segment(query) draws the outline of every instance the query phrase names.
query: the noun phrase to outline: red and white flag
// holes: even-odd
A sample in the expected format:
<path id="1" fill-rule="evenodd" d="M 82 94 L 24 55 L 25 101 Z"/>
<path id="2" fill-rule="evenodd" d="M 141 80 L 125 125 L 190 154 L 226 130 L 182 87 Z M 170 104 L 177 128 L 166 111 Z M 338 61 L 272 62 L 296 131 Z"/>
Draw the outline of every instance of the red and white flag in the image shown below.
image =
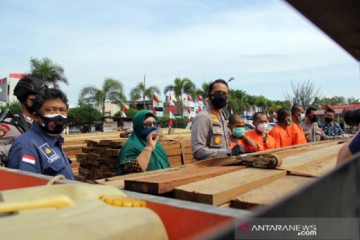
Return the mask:
<path id="1" fill-rule="evenodd" d="M 127 107 L 123 104 L 121 104 L 121 111 L 123 112 L 127 112 L 128 111 Z"/>
<path id="2" fill-rule="evenodd" d="M 25 162 L 32 164 L 35 164 L 36 159 L 35 158 L 35 157 L 25 154 L 23 154 L 22 161 Z"/>
<path id="3" fill-rule="evenodd" d="M 269 112 L 269 110 L 266 111 L 267 120 L 269 121 L 270 117 Z"/>
<path id="4" fill-rule="evenodd" d="M 174 105 L 175 107 L 175 105 L 172 100 L 171 96 L 170 94 L 169 101 L 170 99 L 169 110 L 169 126 L 172 127 L 174 126 L 172 119 L 175 119 L 174 113 L 175 113 Z"/>
<path id="5" fill-rule="evenodd" d="M 173 127 L 174 125 L 171 118 L 169 118 L 169 123 L 170 127 Z"/>
<path id="6" fill-rule="evenodd" d="M 193 101 L 191 97 L 188 95 L 187 96 L 187 101 Z"/>
<path id="7" fill-rule="evenodd" d="M 231 114 L 233 114 L 233 106 L 231 104 L 230 109 Z"/>
<path id="8" fill-rule="evenodd" d="M 244 115 L 247 116 L 247 109 L 245 108 L 243 108 Z"/>
<path id="9" fill-rule="evenodd" d="M 156 107 L 158 107 L 158 102 L 160 102 L 160 101 L 153 92 L 153 108 Z"/>
<path id="10" fill-rule="evenodd" d="M 199 94 L 197 97 L 199 107 L 198 105 L 198 112 L 200 112 L 202 110 L 203 106 L 203 100 Z"/>
<path id="11" fill-rule="evenodd" d="M 157 115 L 154 105 L 152 109 L 154 115 Z"/>
<path id="12" fill-rule="evenodd" d="M 277 114 L 275 109 L 273 109 L 273 119 L 277 119 Z"/>

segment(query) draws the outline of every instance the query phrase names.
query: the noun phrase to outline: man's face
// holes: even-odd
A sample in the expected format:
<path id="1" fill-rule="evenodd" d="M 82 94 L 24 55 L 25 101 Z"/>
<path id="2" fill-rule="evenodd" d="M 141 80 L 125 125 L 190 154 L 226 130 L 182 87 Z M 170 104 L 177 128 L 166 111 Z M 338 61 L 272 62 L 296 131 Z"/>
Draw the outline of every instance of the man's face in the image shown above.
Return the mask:
<path id="1" fill-rule="evenodd" d="M 297 112 L 296 110 L 296 115 L 299 120 L 300 120 L 300 117 L 302 113 L 303 115 L 305 111 L 304 110 L 301 106 Z"/>
<path id="2" fill-rule="evenodd" d="M 51 99 L 45 100 L 44 104 L 41 106 L 40 111 L 39 111 L 42 116 L 50 114 L 61 114 L 65 116 L 67 116 L 67 108 L 65 104 L 62 100 L 58 98 L 59 99 Z"/>
<path id="3" fill-rule="evenodd" d="M 228 89 L 226 85 L 222 83 L 215 83 L 213 86 L 213 88 L 211 92 L 210 91 L 210 95 L 207 96 L 210 104 L 214 107 L 214 105 L 211 100 L 211 95 L 216 94 L 221 94 L 225 96 L 228 96 Z M 227 103 L 227 100 L 226 101 Z"/>
<path id="4" fill-rule="evenodd" d="M 326 119 L 327 118 L 331 118 L 333 121 L 335 117 L 335 114 L 332 112 L 325 112 L 324 118 Z"/>
<path id="5" fill-rule="evenodd" d="M 254 126 L 257 127 L 259 124 L 268 123 L 267 116 L 262 114 L 258 114 L 260 115 L 257 115 L 257 120 L 253 121 Z"/>
<path id="6" fill-rule="evenodd" d="M 317 115 L 317 111 L 312 111 L 309 113 L 310 114 L 306 116 L 309 121 L 311 122 L 315 122 L 316 120 Z M 315 121 L 312 120 L 316 119 L 315 120 Z"/>

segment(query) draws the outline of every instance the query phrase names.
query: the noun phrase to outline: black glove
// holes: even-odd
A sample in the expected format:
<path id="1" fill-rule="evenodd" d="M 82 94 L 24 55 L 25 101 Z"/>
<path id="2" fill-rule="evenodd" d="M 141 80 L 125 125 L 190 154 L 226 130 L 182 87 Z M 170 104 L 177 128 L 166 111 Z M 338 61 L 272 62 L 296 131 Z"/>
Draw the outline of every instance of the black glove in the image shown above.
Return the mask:
<path id="1" fill-rule="evenodd" d="M 244 150 L 243 146 L 238 144 L 239 145 L 234 146 L 231 153 L 232 156 L 237 156 L 241 154 L 245 153 L 245 148 Z"/>

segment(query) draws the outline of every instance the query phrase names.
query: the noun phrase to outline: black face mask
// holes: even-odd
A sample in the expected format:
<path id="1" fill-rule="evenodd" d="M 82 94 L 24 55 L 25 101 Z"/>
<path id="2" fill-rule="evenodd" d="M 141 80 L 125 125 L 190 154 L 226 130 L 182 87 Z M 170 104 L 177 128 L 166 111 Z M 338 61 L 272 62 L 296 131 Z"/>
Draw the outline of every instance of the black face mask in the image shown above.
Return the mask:
<path id="1" fill-rule="evenodd" d="M 316 116 L 312 116 L 311 118 L 310 116 L 310 121 L 312 122 L 316 122 L 316 118 L 317 120 Z"/>
<path id="2" fill-rule="evenodd" d="M 46 115 L 39 117 L 41 118 L 43 122 L 40 126 L 41 129 L 47 133 L 52 136 L 56 136 L 60 135 L 63 130 L 64 130 L 65 126 L 67 123 L 67 118 L 64 116 L 60 114 L 48 114 L 50 115 Z"/>
<path id="3" fill-rule="evenodd" d="M 220 109 L 224 107 L 225 107 L 225 106 L 227 102 L 226 102 L 228 98 L 226 95 L 222 94 L 211 94 L 210 97 L 212 104 L 215 108 Z"/>
<path id="4" fill-rule="evenodd" d="M 325 121 L 329 123 L 334 119 L 327 117 L 326 117 L 325 120 Z"/>

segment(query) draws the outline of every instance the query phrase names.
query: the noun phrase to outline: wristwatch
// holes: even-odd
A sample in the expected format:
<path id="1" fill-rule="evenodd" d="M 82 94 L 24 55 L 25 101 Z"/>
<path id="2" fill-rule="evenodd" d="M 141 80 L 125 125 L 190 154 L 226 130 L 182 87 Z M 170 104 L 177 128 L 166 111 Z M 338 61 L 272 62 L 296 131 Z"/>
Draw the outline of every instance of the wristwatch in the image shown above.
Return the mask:
<path id="1" fill-rule="evenodd" d="M 154 151 L 152 150 L 154 149 L 150 146 L 146 146 L 144 149 L 150 152 Z"/>

